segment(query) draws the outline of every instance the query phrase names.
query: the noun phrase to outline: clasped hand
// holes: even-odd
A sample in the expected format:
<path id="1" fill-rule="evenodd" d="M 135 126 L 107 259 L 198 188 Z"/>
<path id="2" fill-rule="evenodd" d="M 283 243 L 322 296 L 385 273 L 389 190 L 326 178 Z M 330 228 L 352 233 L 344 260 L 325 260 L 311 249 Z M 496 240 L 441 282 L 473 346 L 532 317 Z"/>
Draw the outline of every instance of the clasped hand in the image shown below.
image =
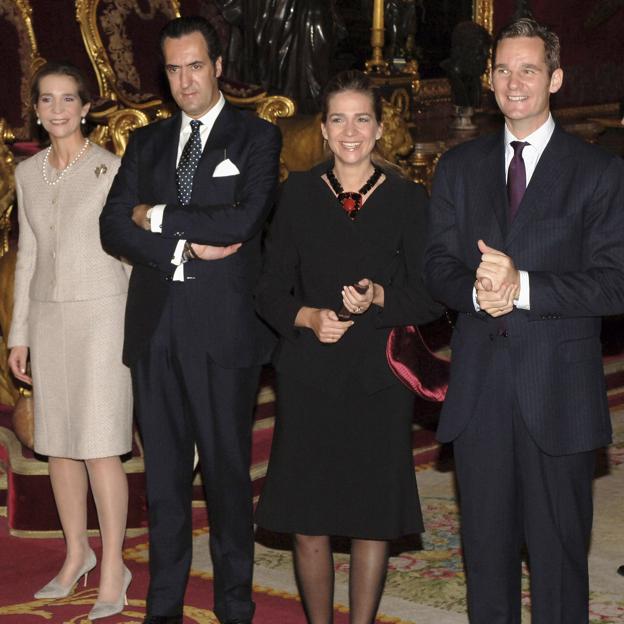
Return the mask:
<path id="1" fill-rule="evenodd" d="M 354 326 L 354 320 L 341 321 L 334 310 L 321 308 L 301 307 L 294 324 L 300 327 L 306 327 L 312 330 L 320 342 L 330 344 L 338 342 L 350 327 Z M 362 279 L 357 283 L 366 289 L 360 294 L 353 285 L 344 286 L 342 290 L 342 301 L 347 310 L 353 314 L 362 314 L 368 310 L 373 302 L 375 290 L 373 282 L 368 279 Z"/>
<path id="2" fill-rule="evenodd" d="M 497 317 L 507 314 L 513 310 L 514 302 L 519 296 L 520 286 L 520 276 L 511 257 L 485 244 L 484 240 L 478 240 L 478 247 L 482 254 L 480 266 L 477 268 L 475 285 L 477 302 L 481 309 L 493 317 Z"/>
<path id="3" fill-rule="evenodd" d="M 237 252 L 243 243 L 235 243 L 230 245 L 224 246 L 203 245 L 196 243 L 190 243 L 198 259 L 205 260 L 217 260 L 225 258 Z M 150 223 L 147 217 L 147 212 L 152 206 L 145 204 L 138 204 L 133 208 L 132 219 L 137 226 L 147 231 L 151 229 Z"/>
<path id="4" fill-rule="evenodd" d="M 371 280 L 364 278 L 357 283 L 360 287 L 367 289 L 360 293 L 353 285 L 344 286 L 341 292 L 342 296 L 343 304 L 352 314 L 362 314 L 368 310 L 373 301 L 374 291 L 374 286 Z"/>

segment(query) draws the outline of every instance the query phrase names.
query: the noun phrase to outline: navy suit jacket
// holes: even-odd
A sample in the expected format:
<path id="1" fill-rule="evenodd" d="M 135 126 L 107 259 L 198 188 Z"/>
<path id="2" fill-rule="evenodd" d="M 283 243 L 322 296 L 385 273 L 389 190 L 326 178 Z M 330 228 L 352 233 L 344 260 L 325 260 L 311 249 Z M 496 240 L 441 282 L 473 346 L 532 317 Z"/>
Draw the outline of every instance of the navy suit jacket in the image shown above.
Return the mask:
<path id="1" fill-rule="evenodd" d="M 430 209 L 430 227 L 425 262 L 426 283 L 433 297 L 460 313 L 452 339 L 452 361 L 450 385 L 441 416 L 437 437 L 444 442 L 456 439 L 479 408 L 484 380 L 496 343 L 495 334 L 504 326 L 511 355 L 513 378 L 505 381 L 515 386 L 520 412 L 534 440 L 547 454 L 560 455 L 589 450 L 610 443 L 611 433 L 600 347 L 601 316 L 624 313 L 624 161 L 565 132 L 557 126 L 536 167 L 514 221 L 508 225 L 503 132 L 465 143 L 447 152 L 441 159 L 436 172 Z M 528 271 L 530 283 L 530 310 L 516 310 L 498 319 L 474 310 L 472 294 L 476 270 L 480 262 L 479 239 L 511 256 L 517 268 Z"/>
<path id="2" fill-rule="evenodd" d="M 125 326 L 124 362 L 130 366 L 135 362 L 155 330 L 172 286 L 171 279 L 176 266 L 170 262 L 179 239 L 205 244 L 222 245 L 244 242 L 238 252 L 224 259 L 212 261 L 192 260 L 184 265 L 185 283 L 191 298 L 198 341 L 202 341 L 209 355 L 217 364 L 229 368 L 255 366 L 268 360 L 275 342 L 274 336 L 254 312 L 253 292 L 261 267 L 261 237 L 264 223 L 272 207 L 278 178 L 281 135 L 276 127 L 226 103 L 216 120 L 205 146 L 195 174 L 190 204 L 184 207 L 178 203 L 175 177 L 181 114 L 136 130 L 132 135 L 100 218 L 101 239 L 104 248 L 112 254 L 126 258 L 134 265 L 129 287 Z M 135 226 L 131 219 L 133 206 L 140 204 L 165 204 L 162 234 L 154 234 Z M 241 172 L 233 176 L 213 177 L 214 169 L 227 157 Z"/>

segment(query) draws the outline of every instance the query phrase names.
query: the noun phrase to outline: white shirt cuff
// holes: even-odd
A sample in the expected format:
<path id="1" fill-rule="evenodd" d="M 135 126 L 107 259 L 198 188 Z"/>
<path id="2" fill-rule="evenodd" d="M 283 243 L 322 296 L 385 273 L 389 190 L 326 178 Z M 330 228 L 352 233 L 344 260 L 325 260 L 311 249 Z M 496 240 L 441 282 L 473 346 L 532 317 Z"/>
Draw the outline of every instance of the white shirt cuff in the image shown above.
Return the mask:
<path id="1" fill-rule="evenodd" d="M 182 259 L 182 255 L 186 240 L 179 240 L 176 246 L 171 262 L 173 264 L 177 266 L 172 277 L 172 281 L 185 282 L 184 273 L 184 264 Z"/>
<path id="2" fill-rule="evenodd" d="M 183 282 L 185 281 L 184 272 L 184 264 L 179 264 L 176 268 L 173 275 L 172 280 L 173 281 L 179 282 Z"/>
<path id="3" fill-rule="evenodd" d="M 150 214 L 150 229 L 152 233 L 162 233 L 162 223 L 164 215 L 165 204 L 160 204 L 152 207 Z"/>
<path id="4" fill-rule="evenodd" d="M 476 312 L 482 311 L 477 301 L 477 298 L 476 289 L 473 285 L 472 294 L 472 298 L 474 307 Z"/>
<path id="5" fill-rule="evenodd" d="M 183 262 L 182 256 L 186 240 L 180 239 L 177 243 L 174 252 L 173 256 L 171 260 L 171 263 L 177 266 L 181 266 Z"/>
<path id="6" fill-rule="evenodd" d="M 519 270 L 520 286 L 520 295 L 518 299 L 514 301 L 515 306 L 519 309 L 530 310 L 530 292 L 529 275 L 527 271 Z"/>

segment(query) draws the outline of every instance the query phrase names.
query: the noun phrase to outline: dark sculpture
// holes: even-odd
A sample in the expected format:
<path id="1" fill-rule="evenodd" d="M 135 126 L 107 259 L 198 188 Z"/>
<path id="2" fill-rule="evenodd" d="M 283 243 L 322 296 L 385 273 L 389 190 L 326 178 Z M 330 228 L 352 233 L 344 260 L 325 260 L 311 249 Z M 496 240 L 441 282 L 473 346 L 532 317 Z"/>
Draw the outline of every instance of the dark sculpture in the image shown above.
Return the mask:
<path id="1" fill-rule="evenodd" d="M 224 18 L 231 26 L 228 57 L 237 61 L 227 68 L 227 76 L 248 83 L 259 84 L 269 91 L 284 94 L 295 100 L 301 112 L 313 112 L 318 110 L 318 99 L 322 88 L 330 76 L 330 65 L 333 54 L 335 39 L 340 23 L 333 0 L 268 0 L 261 2 L 254 0 L 213 0 Z"/>
<path id="2" fill-rule="evenodd" d="M 451 85 L 453 103 L 460 107 L 478 107 L 481 100 L 481 76 L 485 72 L 491 44 L 491 37 L 487 30 L 480 25 L 470 21 L 464 21 L 457 24 L 453 30 L 451 52 L 450 58 L 442 61 L 441 65 L 447 74 Z"/>
<path id="3" fill-rule="evenodd" d="M 423 0 L 386 0 L 384 14 L 386 43 L 384 57 L 391 64 L 395 58 L 403 58 L 407 61 L 411 60 L 414 56 L 415 40 L 418 27 L 418 21 L 417 8 L 421 13 L 421 21 L 424 21 L 425 9 Z"/>

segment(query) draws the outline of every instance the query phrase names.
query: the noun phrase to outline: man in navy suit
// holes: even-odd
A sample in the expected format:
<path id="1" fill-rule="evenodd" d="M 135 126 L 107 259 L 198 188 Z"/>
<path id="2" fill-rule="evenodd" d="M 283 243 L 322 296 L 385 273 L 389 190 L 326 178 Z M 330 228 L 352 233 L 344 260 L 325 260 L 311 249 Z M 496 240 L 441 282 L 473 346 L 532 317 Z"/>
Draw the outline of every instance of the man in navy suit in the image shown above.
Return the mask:
<path id="1" fill-rule="evenodd" d="M 608 445 L 612 437 L 601 359 L 600 316 L 624 312 L 624 168 L 622 160 L 564 132 L 551 118 L 548 98 L 562 86 L 558 36 L 532 20 L 522 19 L 503 30 L 494 44 L 492 88 L 506 125 L 497 135 L 482 137 L 452 149 L 441 158 L 436 174 L 430 210 L 430 230 L 425 262 L 426 281 L 433 296 L 459 313 L 452 339 L 452 375 L 437 434 L 442 442 L 453 442 L 460 497 L 463 545 L 467 574 L 469 616 L 471 624 L 519 624 L 521 616 L 521 548 L 526 545 L 530 570 L 532 624 L 582 624 L 588 622 L 588 582 L 587 555 L 592 523 L 592 483 L 596 448 Z"/>
<path id="2" fill-rule="evenodd" d="M 191 512 L 194 445 L 198 449 L 210 520 L 210 546 L 214 570 L 215 612 L 221 623 L 246 623 L 252 620 L 254 605 L 251 598 L 253 555 L 252 494 L 249 474 L 252 414 L 261 363 L 267 361 L 274 345 L 273 335 L 254 313 L 252 294 L 261 266 L 260 239 L 277 184 L 281 139 L 277 128 L 226 103 L 217 86 L 222 64 L 219 41 L 213 28 L 202 18 L 181 17 L 163 28 L 161 46 L 171 93 L 182 112 L 133 133 L 100 219 L 102 243 L 109 252 L 129 259 L 134 265 L 129 288 L 125 329 L 124 362 L 131 367 L 138 419 L 144 444 L 150 531 L 150 582 L 145 623 L 181 623 L 185 589 L 192 556 Z"/>

